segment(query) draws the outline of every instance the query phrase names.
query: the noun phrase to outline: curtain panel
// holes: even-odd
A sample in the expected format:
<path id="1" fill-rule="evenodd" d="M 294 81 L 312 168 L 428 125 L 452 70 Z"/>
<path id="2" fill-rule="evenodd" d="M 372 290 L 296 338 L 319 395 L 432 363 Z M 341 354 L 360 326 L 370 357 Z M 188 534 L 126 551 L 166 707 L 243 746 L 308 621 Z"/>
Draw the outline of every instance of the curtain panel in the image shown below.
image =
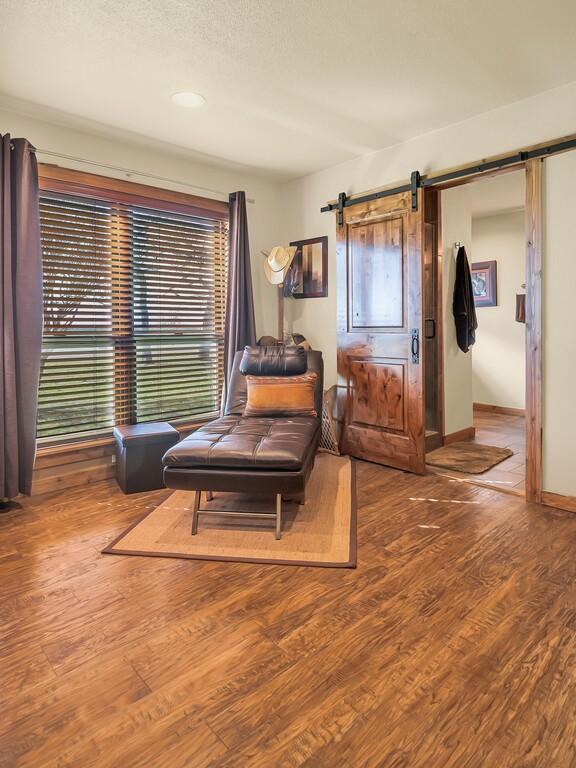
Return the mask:
<path id="1" fill-rule="evenodd" d="M 8 135 L 0 136 L 0 371 L 2 382 L 0 393 L 0 501 L 13 498 L 20 493 L 30 494 L 36 447 L 36 420 L 42 337 L 42 261 L 40 240 L 38 174 L 34 149 L 26 139 L 13 139 Z"/>
<path id="2" fill-rule="evenodd" d="M 229 381 L 235 353 L 248 345 L 253 346 L 256 342 L 255 321 L 247 217 L 245 192 L 241 191 L 229 195 L 229 247 L 228 282 L 225 331 L 224 364 L 225 384 Z"/>

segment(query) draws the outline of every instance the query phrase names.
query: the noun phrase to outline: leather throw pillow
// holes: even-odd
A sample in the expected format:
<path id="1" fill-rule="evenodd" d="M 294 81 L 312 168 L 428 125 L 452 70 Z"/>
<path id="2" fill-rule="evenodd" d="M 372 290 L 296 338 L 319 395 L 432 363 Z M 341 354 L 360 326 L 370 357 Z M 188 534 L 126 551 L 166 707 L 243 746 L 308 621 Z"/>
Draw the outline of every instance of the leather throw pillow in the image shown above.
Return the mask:
<path id="1" fill-rule="evenodd" d="M 313 371 L 297 376 L 266 376 L 262 377 L 247 375 L 247 401 L 243 416 L 318 416 L 314 407 L 314 398 L 317 375 Z"/>

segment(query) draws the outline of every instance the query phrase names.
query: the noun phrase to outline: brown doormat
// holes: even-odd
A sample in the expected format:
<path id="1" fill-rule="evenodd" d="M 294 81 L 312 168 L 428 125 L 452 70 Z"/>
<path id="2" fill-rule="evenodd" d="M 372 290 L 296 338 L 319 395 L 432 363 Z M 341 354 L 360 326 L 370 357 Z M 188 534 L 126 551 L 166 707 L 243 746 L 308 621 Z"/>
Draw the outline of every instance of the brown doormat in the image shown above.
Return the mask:
<path id="1" fill-rule="evenodd" d="M 513 455 L 513 451 L 508 448 L 502 448 L 470 442 L 457 442 L 432 451 L 426 457 L 426 462 L 430 465 L 470 474 L 481 474 Z"/>
<path id="2" fill-rule="evenodd" d="M 175 491 L 165 501 L 134 524 L 102 552 L 112 554 L 139 555 L 225 561 L 336 567 L 356 567 L 356 511 L 354 466 L 349 457 L 319 454 L 307 485 L 305 505 L 287 501 L 283 503 L 282 540 L 275 540 L 274 522 L 260 519 L 211 517 L 208 513 L 201 515 L 197 535 L 191 536 L 193 492 Z M 202 509 L 229 508 L 268 512 L 273 511 L 274 497 L 250 496 L 245 494 L 215 493 L 213 501 L 208 502 L 202 493 Z"/>

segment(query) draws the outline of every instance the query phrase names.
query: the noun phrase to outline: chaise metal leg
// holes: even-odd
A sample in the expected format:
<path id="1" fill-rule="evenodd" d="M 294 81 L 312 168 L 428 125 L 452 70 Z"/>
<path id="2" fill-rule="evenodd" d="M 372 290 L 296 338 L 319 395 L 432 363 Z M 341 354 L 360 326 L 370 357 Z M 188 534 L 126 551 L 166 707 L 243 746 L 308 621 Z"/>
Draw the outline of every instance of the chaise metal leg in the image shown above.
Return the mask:
<path id="1" fill-rule="evenodd" d="M 275 538 L 278 540 L 281 539 L 282 510 L 282 494 L 276 494 L 276 514 L 275 518 L 276 524 Z"/>
<path id="2" fill-rule="evenodd" d="M 282 537 L 282 494 L 276 494 L 276 502 L 275 513 L 270 512 L 262 513 L 242 511 L 238 510 L 224 509 L 213 510 L 200 508 L 201 502 L 202 491 L 194 491 L 194 499 L 192 507 L 192 521 L 191 534 L 196 535 L 198 531 L 199 515 L 203 513 L 207 513 L 214 516 L 225 516 L 270 519 L 275 519 L 275 538 L 279 541 Z M 213 496 L 212 492 L 205 492 L 208 499 Z"/>
<path id="3" fill-rule="evenodd" d="M 193 506 L 192 525 L 191 534 L 196 536 L 198 528 L 199 509 L 200 505 L 201 491 L 195 491 L 194 501 Z"/>

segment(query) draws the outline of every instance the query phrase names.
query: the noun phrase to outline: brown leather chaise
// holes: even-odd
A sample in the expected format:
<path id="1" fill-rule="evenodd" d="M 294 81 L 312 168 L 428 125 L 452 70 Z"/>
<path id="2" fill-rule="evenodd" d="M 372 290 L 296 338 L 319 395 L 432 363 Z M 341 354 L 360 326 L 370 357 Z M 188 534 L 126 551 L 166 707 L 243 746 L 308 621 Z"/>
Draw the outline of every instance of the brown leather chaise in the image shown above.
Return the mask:
<path id="1" fill-rule="evenodd" d="M 308 372 L 315 372 L 317 376 L 314 392 L 314 405 L 317 416 L 252 417 L 243 415 L 247 397 L 247 383 L 239 368 L 244 352 L 236 353 L 223 416 L 205 425 L 168 450 L 164 456 L 164 482 L 168 488 L 194 491 L 192 534 L 197 534 L 198 516 L 203 513 L 267 518 L 275 520 L 276 539 L 281 538 L 282 511 L 282 495 L 297 495 L 303 504 L 306 483 L 314 465 L 314 460 L 320 438 L 323 388 L 323 364 L 321 352 L 305 351 Z M 213 491 L 219 491 L 274 495 L 276 500 L 275 513 L 261 513 L 200 509 L 201 491 L 206 491 L 210 501 Z M 278 361 L 273 354 L 258 364 L 258 375 L 282 375 L 278 368 Z M 289 376 L 292 372 L 289 362 L 282 373 Z"/>

